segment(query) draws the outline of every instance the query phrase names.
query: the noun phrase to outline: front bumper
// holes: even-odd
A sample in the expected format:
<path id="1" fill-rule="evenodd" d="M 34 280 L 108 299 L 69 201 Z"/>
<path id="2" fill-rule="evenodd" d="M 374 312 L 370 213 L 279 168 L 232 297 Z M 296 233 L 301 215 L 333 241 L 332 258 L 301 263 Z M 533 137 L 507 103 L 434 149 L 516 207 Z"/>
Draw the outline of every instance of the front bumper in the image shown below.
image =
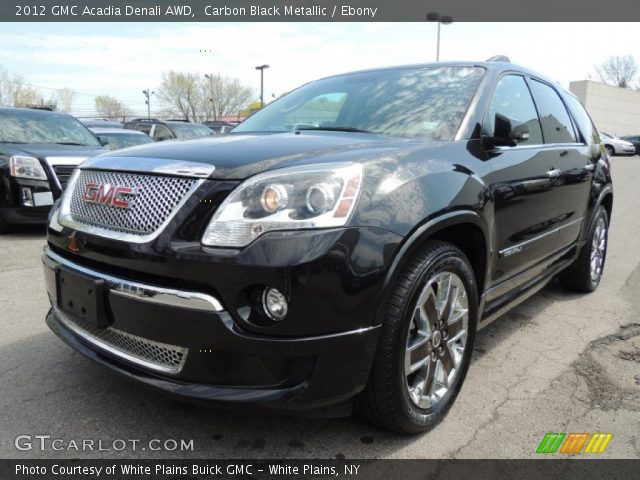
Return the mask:
<path id="1" fill-rule="evenodd" d="M 636 153 L 636 147 L 634 146 L 622 146 L 621 148 L 620 146 L 618 152 L 627 155 L 632 155 Z"/>
<path id="2" fill-rule="evenodd" d="M 293 337 L 277 337 L 251 333 L 240 327 L 217 298 L 211 295 L 182 289 L 167 288 L 130 280 L 80 265 L 45 247 L 43 258 L 46 284 L 52 307 L 46 318 L 49 327 L 68 344 L 90 358 L 144 384 L 186 399 L 211 402 L 239 403 L 283 410 L 301 410 L 327 407 L 348 400 L 365 387 L 378 341 L 379 326 L 371 326 L 330 334 Z M 59 269 L 106 282 L 105 307 L 112 320 L 107 328 L 101 329 L 64 313 L 58 306 Z"/>

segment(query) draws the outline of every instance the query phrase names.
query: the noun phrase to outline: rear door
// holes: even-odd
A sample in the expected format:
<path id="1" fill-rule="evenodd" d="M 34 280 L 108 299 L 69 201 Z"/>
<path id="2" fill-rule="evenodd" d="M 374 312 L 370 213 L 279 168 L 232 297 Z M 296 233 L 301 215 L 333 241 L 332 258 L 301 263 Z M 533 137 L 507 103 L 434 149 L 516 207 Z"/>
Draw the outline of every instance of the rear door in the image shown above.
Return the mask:
<path id="1" fill-rule="evenodd" d="M 497 284 L 527 270 L 527 274 L 518 276 L 514 282 L 519 285 L 534 276 L 547 265 L 542 261 L 551 255 L 557 246 L 556 229 L 561 209 L 557 203 L 556 180 L 549 172 L 555 170 L 554 160 L 559 153 L 545 145 L 540 119 L 528 85 L 523 75 L 511 73 L 501 77 L 498 81 L 484 121 L 484 135 L 494 136 L 495 114 L 509 118 L 513 127 L 525 123 L 529 129 L 529 138 L 518 141 L 515 147 L 496 147 L 488 152 L 492 172 L 488 178 L 494 203 L 493 276 L 492 281 Z M 502 289 L 495 289 L 491 296 L 500 296 Z M 505 283 L 505 291 L 517 285 Z"/>
<path id="2" fill-rule="evenodd" d="M 553 182 L 550 200 L 555 213 L 554 226 L 558 233 L 558 241 L 557 250 L 567 247 L 578 239 L 588 202 L 594 164 L 589 151 L 590 146 L 577 129 L 562 98 L 555 87 L 536 79 L 530 79 L 529 83 L 540 117 L 549 165 L 549 174 Z"/>

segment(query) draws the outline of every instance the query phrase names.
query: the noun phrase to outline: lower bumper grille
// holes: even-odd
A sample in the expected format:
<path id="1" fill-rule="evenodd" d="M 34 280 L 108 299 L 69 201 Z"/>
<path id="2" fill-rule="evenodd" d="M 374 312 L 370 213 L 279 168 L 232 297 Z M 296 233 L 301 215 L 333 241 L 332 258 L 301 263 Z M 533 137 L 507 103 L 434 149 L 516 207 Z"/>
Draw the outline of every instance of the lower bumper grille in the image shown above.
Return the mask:
<path id="1" fill-rule="evenodd" d="M 154 341 L 141 337 L 110 327 L 103 329 L 98 328 L 81 319 L 67 315 L 56 308 L 56 316 L 63 325 L 94 346 L 126 361 L 155 371 L 174 375 L 179 373 L 182 369 L 186 360 L 188 352 L 187 348 L 167 344 Z"/>

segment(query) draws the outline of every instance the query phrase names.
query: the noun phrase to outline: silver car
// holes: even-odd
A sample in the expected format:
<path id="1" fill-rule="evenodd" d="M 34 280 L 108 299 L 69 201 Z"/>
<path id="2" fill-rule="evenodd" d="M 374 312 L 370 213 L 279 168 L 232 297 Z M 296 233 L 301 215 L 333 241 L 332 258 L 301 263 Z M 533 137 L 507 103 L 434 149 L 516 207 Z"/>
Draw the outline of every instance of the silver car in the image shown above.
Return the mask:
<path id="1" fill-rule="evenodd" d="M 614 136 L 601 132 L 602 143 L 604 144 L 607 151 L 610 156 L 617 155 L 635 155 L 635 147 L 632 143 Z"/>

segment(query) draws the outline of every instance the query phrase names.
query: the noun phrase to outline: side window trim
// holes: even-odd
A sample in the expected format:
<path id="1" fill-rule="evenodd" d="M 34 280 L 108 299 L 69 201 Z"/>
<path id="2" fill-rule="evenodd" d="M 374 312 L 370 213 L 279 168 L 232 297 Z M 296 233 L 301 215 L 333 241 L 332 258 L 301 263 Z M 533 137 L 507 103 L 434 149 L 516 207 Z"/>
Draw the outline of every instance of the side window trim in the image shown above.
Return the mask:
<path id="1" fill-rule="evenodd" d="M 536 81 L 552 89 L 560 100 L 566 111 L 572 125 L 573 131 L 573 135 L 577 140 L 574 142 L 546 143 L 546 139 L 544 139 L 544 128 L 542 133 L 545 145 L 564 146 L 588 145 L 583 141 L 578 141 L 583 138 L 581 132 L 576 127 L 576 122 L 571 111 L 568 107 L 563 97 L 553 85 L 546 81 L 535 76 L 526 75 L 525 78 L 537 111 L 540 119 L 539 107 L 538 106 L 539 100 L 536 96 L 530 84 L 531 81 Z"/>
<path id="2" fill-rule="evenodd" d="M 508 76 L 518 76 L 523 79 L 528 90 L 535 109 L 538 120 L 541 124 L 539 111 L 529 84 L 528 81 L 528 75 L 523 72 L 512 70 L 507 70 L 509 71 L 502 72 L 496 79 L 492 87 L 488 101 L 485 110 L 483 114 L 481 128 L 483 129 L 486 124 L 493 99 L 494 99 L 496 90 L 502 79 Z M 544 133 L 541 127 L 540 131 L 542 139 L 542 143 L 518 145 L 514 147 L 497 147 L 498 150 L 524 149 L 527 148 L 538 148 L 549 144 L 545 144 Z"/>

